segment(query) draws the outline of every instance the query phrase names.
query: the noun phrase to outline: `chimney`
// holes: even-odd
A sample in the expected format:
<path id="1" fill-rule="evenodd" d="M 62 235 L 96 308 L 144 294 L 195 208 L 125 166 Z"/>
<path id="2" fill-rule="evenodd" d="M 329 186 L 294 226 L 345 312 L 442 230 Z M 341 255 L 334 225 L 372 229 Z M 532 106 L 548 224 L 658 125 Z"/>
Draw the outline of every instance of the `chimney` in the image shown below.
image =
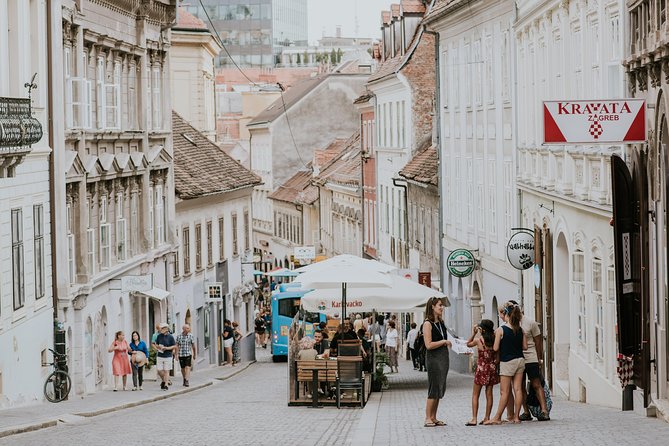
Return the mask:
<path id="1" fill-rule="evenodd" d="M 342 35 L 341 30 L 341 25 L 338 25 L 336 28 L 336 36 L 337 38 L 341 38 Z"/>

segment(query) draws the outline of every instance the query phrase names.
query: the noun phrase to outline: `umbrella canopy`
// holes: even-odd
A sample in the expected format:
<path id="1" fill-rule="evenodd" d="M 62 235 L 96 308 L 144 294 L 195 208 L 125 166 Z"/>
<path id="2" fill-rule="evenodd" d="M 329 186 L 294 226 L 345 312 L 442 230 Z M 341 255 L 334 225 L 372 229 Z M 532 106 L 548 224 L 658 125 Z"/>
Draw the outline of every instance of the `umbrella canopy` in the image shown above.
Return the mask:
<path id="1" fill-rule="evenodd" d="M 319 271 L 327 271 L 333 267 L 344 267 L 349 266 L 355 268 L 364 268 L 371 269 L 378 272 L 386 273 L 396 269 L 395 267 L 375 260 L 364 259 L 353 255 L 343 254 L 325 260 L 298 268 L 294 270 L 299 273 L 303 273 Z"/>
<path id="2" fill-rule="evenodd" d="M 254 269 L 252 273 L 253 275 L 257 275 L 257 276 L 266 274 L 262 271 L 261 271 Z"/>
<path id="3" fill-rule="evenodd" d="M 370 287 L 348 286 L 347 293 L 346 310 L 359 312 L 384 311 L 414 311 L 424 306 L 429 298 L 434 297 L 447 298 L 443 293 L 397 275 L 389 275 L 391 283 L 390 287 Z M 320 288 L 307 293 L 302 300 L 302 304 L 305 310 L 313 312 L 320 312 L 330 314 L 342 312 L 342 304 L 338 290 Z M 451 305 L 446 298 L 446 306 Z"/>
<path id="4" fill-rule="evenodd" d="M 273 270 L 264 274 L 269 277 L 295 277 L 299 274 L 298 273 L 292 270 L 290 270 L 286 268 L 279 268 L 274 270 Z"/>

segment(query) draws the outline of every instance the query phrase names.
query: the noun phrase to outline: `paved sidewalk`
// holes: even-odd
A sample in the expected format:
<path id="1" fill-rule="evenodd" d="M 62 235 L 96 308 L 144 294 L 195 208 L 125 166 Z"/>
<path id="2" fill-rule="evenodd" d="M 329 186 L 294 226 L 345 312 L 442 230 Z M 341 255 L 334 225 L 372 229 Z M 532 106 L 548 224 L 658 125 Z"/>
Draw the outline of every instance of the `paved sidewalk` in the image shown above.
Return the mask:
<path id="1" fill-rule="evenodd" d="M 74 423 L 88 417 L 93 417 L 107 413 L 141 405 L 190 392 L 212 385 L 213 380 L 225 380 L 245 370 L 253 363 L 243 363 L 234 367 L 226 366 L 203 368 L 197 368 L 191 376 L 189 388 L 183 387 L 181 374 L 177 370 L 172 378 L 173 386 L 167 391 L 160 390 L 159 381 L 144 381 L 143 391 L 118 391 L 106 390 L 87 395 L 70 395 L 69 400 L 59 403 L 53 403 L 45 402 L 30 406 L 0 410 L 0 438 L 12 435 L 41 429 L 54 426 L 60 423 Z M 132 380 L 129 375 L 128 382 L 131 388 Z"/>
<path id="2" fill-rule="evenodd" d="M 438 416 L 447 423 L 446 427 L 423 427 L 427 387 L 426 373 L 414 371 L 409 362 L 401 361 L 399 374 L 389 374 L 390 389 L 381 393 L 374 393 L 360 420 L 351 433 L 350 445 L 395 445 L 464 444 L 468 443 L 505 445 L 531 444 L 554 445 L 614 445 L 627 444 L 666 445 L 669 437 L 669 424 L 659 419 L 642 417 L 636 413 L 555 399 L 550 422 L 524 422 L 519 425 L 484 426 L 466 427 L 465 423 L 471 418 L 471 392 L 473 377 L 450 372 L 445 397 L 441 400 Z M 478 421 L 482 420 L 485 408 L 485 394 L 481 394 Z M 496 387 L 493 414 L 497 406 L 500 387 Z"/>

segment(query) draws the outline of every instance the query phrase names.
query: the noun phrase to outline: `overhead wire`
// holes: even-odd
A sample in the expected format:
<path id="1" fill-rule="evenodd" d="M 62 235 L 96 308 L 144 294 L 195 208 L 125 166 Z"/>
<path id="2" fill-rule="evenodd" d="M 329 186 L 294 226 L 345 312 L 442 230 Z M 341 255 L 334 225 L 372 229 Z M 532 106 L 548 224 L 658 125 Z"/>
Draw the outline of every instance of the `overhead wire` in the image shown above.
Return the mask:
<path id="1" fill-rule="evenodd" d="M 198 0 L 216 37 L 219 43 L 233 64 L 242 75 L 254 86 L 262 89 L 262 87 L 251 79 L 237 63 L 232 56 L 223 42 L 217 30 L 202 1 L 203 0 Z M 278 82 L 276 83 L 279 88 L 284 114 L 291 138 L 295 150 L 300 161 L 305 168 L 309 168 L 308 167 L 301 155 L 295 139 L 288 115 L 283 93 L 285 88 Z"/>

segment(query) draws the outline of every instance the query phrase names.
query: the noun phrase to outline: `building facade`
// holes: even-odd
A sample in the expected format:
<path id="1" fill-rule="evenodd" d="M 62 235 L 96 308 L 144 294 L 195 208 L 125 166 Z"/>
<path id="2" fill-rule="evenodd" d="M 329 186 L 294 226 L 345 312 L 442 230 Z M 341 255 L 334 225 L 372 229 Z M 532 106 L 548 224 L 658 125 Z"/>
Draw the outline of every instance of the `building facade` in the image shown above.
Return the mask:
<path id="1" fill-rule="evenodd" d="M 53 359 L 48 349 L 54 347 L 54 321 L 53 317 L 54 295 L 52 264 L 52 190 L 49 179 L 51 170 L 58 160 L 53 154 L 62 150 L 62 89 L 60 84 L 50 85 L 49 71 L 60 67 L 60 4 L 55 2 L 33 1 L 8 0 L 0 3 L 0 91 L 0 211 L 0 221 L 4 229 L 0 241 L 0 249 L 4 254 L 0 260 L 0 345 L 0 408 L 30 404 L 43 400 L 44 381 L 52 370 L 46 363 Z M 52 39 L 48 39 L 48 28 L 53 32 Z"/>
<path id="2" fill-rule="evenodd" d="M 463 248 L 473 252 L 477 265 L 471 276 L 459 278 L 444 270 L 442 289 L 450 298 L 451 306 L 447 311 L 447 321 L 459 336 L 466 336 L 482 317 L 496 320 L 497 306 L 518 296 L 518 274 L 506 260 L 506 244 L 517 219 L 515 195 L 512 90 L 512 30 L 514 1 L 498 0 L 490 2 L 440 2 L 428 19 L 430 28 L 439 33 L 439 62 L 440 84 L 439 101 L 441 181 L 439 186 L 443 212 L 443 225 L 440 231 L 444 234 L 441 254 L 446 260 L 452 251 Z M 455 357 L 456 368 L 469 368 L 467 358 Z"/>
<path id="3" fill-rule="evenodd" d="M 624 41 L 625 69 L 628 75 L 627 79 L 628 95 L 647 100 L 647 113 L 648 143 L 626 148 L 628 165 L 639 164 L 640 158 L 646 158 L 647 167 L 639 171 L 647 181 L 641 181 L 647 191 L 639 198 L 650 213 L 642 216 L 639 225 L 642 229 L 642 236 L 649 244 L 647 260 L 648 273 L 642 276 L 644 289 L 650 290 L 642 297 L 645 314 L 639 322 L 639 327 L 644 327 L 641 339 L 645 342 L 640 350 L 648 352 L 640 358 L 643 363 L 642 386 L 646 388 L 649 399 L 645 403 L 656 407 L 659 416 L 669 420 L 669 287 L 667 280 L 667 270 L 669 266 L 669 255 L 667 251 L 667 201 L 669 197 L 669 183 L 667 176 L 669 165 L 666 148 L 669 143 L 667 117 L 669 110 L 666 94 L 668 86 L 669 70 L 666 59 L 663 55 L 667 49 L 666 41 L 668 29 L 666 1 L 648 0 L 624 3 L 617 23 L 629 23 L 630 28 Z M 643 406 L 641 397 L 635 398 L 635 409 Z"/>
<path id="4" fill-rule="evenodd" d="M 62 44 L 65 132 L 64 163 L 56 178 L 65 184 L 66 194 L 58 205 L 63 224 L 59 228 L 56 250 L 66 255 L 67 273 L 58 277 L 64 290 L 58 301 L 58 319 L 64 323 L 70 352 L 69 365 L 76 394 L 90 393 L 111 383 L 111 362 L 106 349 L 118 329 L 128 333 L 136 329 L 145 340 L 152 334 L 155 322 L 174 323 L 171 271 L 171 253 L 175 250 L 174 207 L 169 69 L 170 28 L 176 21 L 176 2 L 172 0 L 150 0 L 137 5 L 124 1 L 104 0 L 93 2 L 63 1 Z M 141 275 L 150 285 L 142 291 L 126 287 L 121 278 Z"/>
<path id="5" fill-rule="evenodd" d="M 240 346 L 244 360 L 255 359 L 253 318 L 254 300 L 254 284 L 251 263 L 251 198 L 253 187 L 259 183 L 259 178 L 239 164 L 176 113 L 173 113 L 176 214 L 175 238 L 180 246 L 174 254 L 172 270 L 173 292 L 176 297 L 174 307 L 176 325 L 179 332 L 183 323 L 191 324 L 198 343 L 199 361 L 205 364 L 219 364 L 223 359 L 220 339 L 225 318 L 238 323 L 243 336 Z M 221 300 L 211 298 L 209 284 L 221 284 Z"/>
<path id="6" fill-rule="evenodd" d="M 353 105 L 354 99 L 358 97 L 363 89 L 368 74 L 358 72 L 357 64 L 352 63 L 341 72 L 324 75 L 300 82 L 289 89 L 278 99 L 249 122 L 247 126 L 250 134 L 250 155 L 252 171 L 261 177 L 263 184 L 254 190 L 253 205 L 253 229 L 254 249 L 265 257 L 273 252 L 272 239 L 275 233 L 272 201 L 267 197 L 297 171 L 306 168 L 314 155 L 314 150 L 319 147 L 324 147 L 335 138 L 348 138 L 358 127 L 358 115 Z M 323 115 L 323 110 L 328 110 L 327 116 Z"/>
<path id="7" fill-rule="evenodd" d="M 373 95 L 366 93 L 357 98 L 354 102 L 360 114 L 360 136 L 362 167 L 362 174 L 361 181 L 363 193 L 363 211 L 362 215 L 363 225 L 363 258 L 377 259 L 377 243 L 378 233 L 377 220 L 378 210 L 377 206 L 376 159 L 374 151 L 376 134 L 375 125 L 375 99 Z"/>
<path id="8" fill-rule="evenodd" d="M 541 325 L 545 343 L 545 374 L 554 392 L 576 401 L 619 407 L 621 399 L 620 385 L 616 371 L 616 318 L 611 197 L 610 156 L 624 152 L 621 146 L 542 145 L 540 104 L 542 100 L 624 97 L 623 46 L 625 3 L 621 1 L 597 2 L 576 1 L 564 2 L 519 1 L 514 43 L 517 62 L 517 183 L 520 194 L 520 225 L 535 232 L 536 267 L 523 273 L 522 297 L 526 314 L 532 315 Z"/>
<path id="9" fill-rule="evenodd" d="M 428 6 L 425 2 L 406 1 L 392 6 L 392 11 L 382 12 L 382 23 L 383 45 L 381 49 L 382 63 L 377 72 L 370 77 L 367 86 L 368 91 L 374 95 L 375 106 L 374 119 L 375 136 L 373 153 L 376 160 L 376 178 L 378 237 L 376 249 L 377 258 L 386 263 L 402 268 L 407 268 L 409 264 L 406 182 L 399 176 L 399 172 L 424 143 L 432 140 L 432 115 L 436 88 L 435 51 L 435 36 L 427 33 L 420 24 Z"/>
<path id="10" fill-rule="evenodd" d="M 209 16 L 228 51 L 221 54 L 217 61 L 217 66 L 234 66 L 233 60 L 242 67 L 259 67 L 272 68 L 277 62 L 276 56 L 284 46 L 294 45 L 306 45 L 308 27 L 307 0 L 254 0 L 250 2 L 241 2 L 237 0 L 203 0 L 205 10 L 197 0 L 187 0 L 183 5 L 188 11 L 208 24 L 207 14 Z"/>

